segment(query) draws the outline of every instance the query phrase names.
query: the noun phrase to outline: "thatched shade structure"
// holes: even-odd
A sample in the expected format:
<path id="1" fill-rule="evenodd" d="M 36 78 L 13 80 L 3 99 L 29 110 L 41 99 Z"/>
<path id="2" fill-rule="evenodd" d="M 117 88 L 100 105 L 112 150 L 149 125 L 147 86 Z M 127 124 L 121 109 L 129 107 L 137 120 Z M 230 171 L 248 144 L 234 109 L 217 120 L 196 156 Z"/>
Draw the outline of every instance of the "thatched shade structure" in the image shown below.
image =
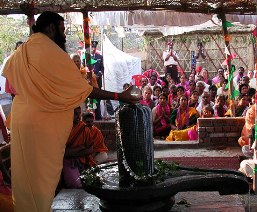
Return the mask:
<path id="1" fill-rule="evenodd" d="M 256 7 L 257 5 L 256 0 L 164 0 L 166 1 L 160 0 L 25 0 L 0 0 L 0 15 L 11 14 L 20 14 L 24 13 L 24 10 L 20 8 L 22 4 L 34 4 L 36 9 L 37 14 L 47 10 L 58 12 L 71 12 L 84 10 L 91 11 L 105 11 L 138 10 L 140 9 L 145 10 L 171 10 L 180 12 L 199 13 L 203 13 L 207 14 L 212 13 L 220 13 L 222 12 L 226 14 L 256 14 Z"/>

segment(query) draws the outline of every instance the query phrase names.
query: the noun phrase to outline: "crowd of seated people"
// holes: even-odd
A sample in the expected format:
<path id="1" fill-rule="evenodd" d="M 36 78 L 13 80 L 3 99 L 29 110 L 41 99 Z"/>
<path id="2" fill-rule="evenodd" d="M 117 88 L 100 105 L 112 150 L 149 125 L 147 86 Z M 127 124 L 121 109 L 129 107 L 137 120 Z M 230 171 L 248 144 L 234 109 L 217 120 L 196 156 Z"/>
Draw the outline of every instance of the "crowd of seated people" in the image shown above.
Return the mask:
<path id="1" fill-rule="evenodd" d="M 198 67 L 196 71 L 193 67 L 188 77 L 186 73 L 182 71 L 179 75 L 179 80 L 176 84 L 170 73 L 166 73 L 162 79 L 157 70 L 149 69 L 142 74 L 143 78 L 140 80 L 141 84 L 139 87 L 141 89 L 142 99 L 139 103 L 148 107 L 152 110 L 153 118 L 153 122 L 154 136 L 165 138 L 166 136 L 166 140 L 182 140 L 176 136 L 170 136 L 175 130 L 179 131 L 194 126 L 196 122 L 185 127 L 187 128 L 180 129 L 172 119 L 179 108 L 184 108 L 180 104 L 180 98 L 187 99 L 187 105 L 189 111 L 195 110 L 198 118 L 203 116 L 203 108 L 210 106 L 213 110 L 213 117 L 227 117 L 233 114 L 237 117 L 245 116 L 248 109 L 252 103 L 251 98 L 255 93 L 256 86 L 251 86 L 251 80 L 255 79 L 253 71 L 245 71 L 244 67 L 239 67 L 237 70 L 238 74 L 229 83 L 228 78 L 228 70 L 225 68 L 219 67 L 215 75 L 211 78 L 208 70 L 204 67 Z M 235 101 L 231 102 L 229 94 L 236 96 Z M 233 85 L 234 94 L 230 93 L 228 88 Z M 127 89 L 129 85 L 129 82 L 124 84 L 123 89 Z M 160 114 L 160 108 L 164 111 Z M 119 105 L 123 105 L 121 101 Z M 166 117 L 170 116 L 169 119 Z"/>
<path id="2" fill-rule="evenodd" d="M 168 72 L 162 79 L 155 73 L 147 79 L 149 81 L 148 85 L 144 85 L 142 92 L 143 99 L 140 102 L 140 104 L 147 106 L 152 110 L 154 135 L 156 137 L 161 137 L 168 141 L 177 140 L 190 140 L 190 136 L 188 137 L 186 132 L 195 127 L 198 117 L 204 117 L 203 110 L 207 108 L 212 108 L 211 112 L 208 113 L 215 117 L 229 117 L 233 114 L 237 117 L 244 117 L 248 109 L 253 103 L 252 98 L 255 94 L 256 86 L 251 86 L 250 82 L 254 77 L 254 72 L 250 70 L 246 76 L 243 66 L 238 68 L 238 74 L 231 81 L 229 86 L 228 71 L 223 68 L 218 68 L 217 73 L 213 78 L 210 78 L 208 70 L 204 68 L 193 69 L 189 75 L 188 79 L 185 73 L 180 73 L 178 84 L 174 81 Z M 230 94 L 229 89 L 230 85 L 235 90 L 233 94 Z M 234 95 L 234 101 L 232 102 L 229 95 Z M 169 120 L 166 114 L 170 114 Z M 182 121 L 182 126 L 180 126 L 180 121 Z M 182 133 L 177 136 L 177 132 Z M 190 119 L 194 120 L 192 123 Z"/>

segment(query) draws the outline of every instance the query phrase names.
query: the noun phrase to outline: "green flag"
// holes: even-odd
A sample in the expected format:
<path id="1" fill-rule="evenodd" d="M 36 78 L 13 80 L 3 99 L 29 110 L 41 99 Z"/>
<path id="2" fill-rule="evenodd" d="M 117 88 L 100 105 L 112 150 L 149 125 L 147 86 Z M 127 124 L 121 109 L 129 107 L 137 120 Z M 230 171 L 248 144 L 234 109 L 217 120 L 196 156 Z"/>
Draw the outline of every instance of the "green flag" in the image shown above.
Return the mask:
<path id="1" fill-rule="evenodd" d="M 222 26 L 223 26 L 223 28 L 227 27 L 231 27 L 234 26 L 231 22 L 225 21 L 227 22 L 224 22 Z"/>
<path id="2" fill-rule="evenodd" d="M 236 99 L 234 98 L 240 95 L 240 92 L 238 90 L 234 90 L 231 95 L 231 99 Z"/>
<path id="3" fill-rule="evenodd" d="M 228 79 L 228 83 L 226 85 L 225 89 L 228 89 L 229 88 L 229 84 L 230 82 L 233 78 L 233 74 L 235 71 L 235 66 L 233 65 L 232 64 L 231 68 Z"/>
<path id="4" fill-rule="evenodd" d="M 88 65 L 94 65 L 97 61 L 90 57 L 90 61 L 85 63 Z M 86 53 L 82 54 L 82 60 L 85 60 L 86 58 Z"/>

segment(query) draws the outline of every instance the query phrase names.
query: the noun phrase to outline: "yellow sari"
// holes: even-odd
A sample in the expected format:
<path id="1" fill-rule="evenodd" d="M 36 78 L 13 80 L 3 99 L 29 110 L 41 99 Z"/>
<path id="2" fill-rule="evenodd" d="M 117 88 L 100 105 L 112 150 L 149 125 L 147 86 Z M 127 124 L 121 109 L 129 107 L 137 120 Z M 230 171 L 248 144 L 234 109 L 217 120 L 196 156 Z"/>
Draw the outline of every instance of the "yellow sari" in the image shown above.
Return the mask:
<path id="1" fill-rule="evenodd" d="M 180 118 L 181 126 L 185 126 L 187 127 L 184 129 L 171 130 L 169 135 L 166 139 L 166 141 L 182 141 L 189 140 L 188 131 L 194 128 L 196 124 L 193 119 L 196 119 L 194 118 L 198 117 L 198 113 L 195 108 L 191 107 L 189 107 L 188 110 L 189 126 L 186 126 L 187 123 L 186 124 L 187 120 L 186 111 L 183 112 L 180 116 Z M 177 117 L 178 110 L 174 110 L 171 115 L 171 119 L 175 117 L 176 117 L 175 122 L 176 127 L 178 127 L 179 123 L 178 116 Z M 195 123 L 192 123 L 193 122 Z"/>

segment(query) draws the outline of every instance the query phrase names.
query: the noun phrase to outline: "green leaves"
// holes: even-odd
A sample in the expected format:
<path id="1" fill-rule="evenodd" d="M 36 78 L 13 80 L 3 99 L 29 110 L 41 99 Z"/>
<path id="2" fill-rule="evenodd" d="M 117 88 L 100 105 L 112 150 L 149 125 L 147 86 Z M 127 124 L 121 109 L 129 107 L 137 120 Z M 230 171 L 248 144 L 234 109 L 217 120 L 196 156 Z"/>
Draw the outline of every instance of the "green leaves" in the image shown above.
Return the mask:
<path id="1" fill-rule="evenodd" d="M 156 181 L 164 181 L 168 175 L 172 175 L 172 172 L 178 170 L 179 166 L 180 165 L 174 162 L 170 163 L 168 163 L 162 160 L 156 160 L 155 162 L 156 174 L 157 174 L 155 178 L 156 178 Z"/>
<path id="2" fill-rule="evenodd" d="M 97 167 L 94 167 L 87 169 L 83 171 L 81 177 L 80 175 L 81 180 L 85 185 L 92 186 L 99 186 L 103 185 L 103 183 L 100 178 L 97 174 L 99 173 L 100 169 Z"/>
<path id="3" fill-rule="evenodd" d="M 1 48 L 0 57 L 0 63 L 2 63 L 5 57 L 12 53 L 14 50 L 16 42 L 20 41 L 24 41 L 28 38 L 29 34 L 29 28 L 26 23 L 26 16 L 19 18 L 19 19 L 6 16 L 0 16 L 0 29 L 1 27 L 0 34 L 0 50 Z"/>

